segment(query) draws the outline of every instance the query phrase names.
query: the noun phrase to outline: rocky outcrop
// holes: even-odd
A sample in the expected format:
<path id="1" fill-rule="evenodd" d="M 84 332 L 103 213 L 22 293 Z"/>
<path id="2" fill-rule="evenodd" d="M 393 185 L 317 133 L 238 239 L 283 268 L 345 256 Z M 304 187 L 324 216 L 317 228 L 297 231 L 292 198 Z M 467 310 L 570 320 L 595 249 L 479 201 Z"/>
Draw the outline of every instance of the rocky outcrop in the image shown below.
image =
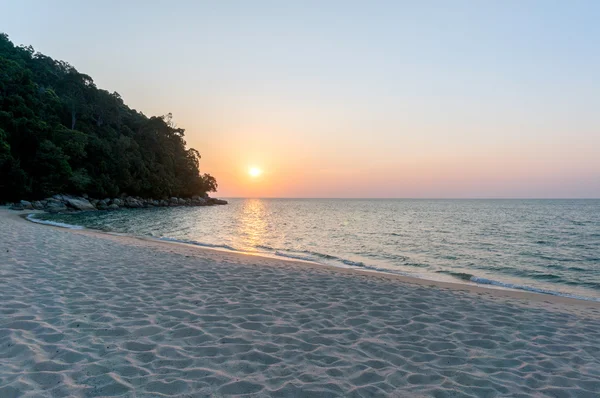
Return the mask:
<path id="1" fill-rule="evenodd" d="M 229 203 L 225 200 L 218 199 L 214 198 L 209 198 L 207 202 L 208 202 L 209 205 L 225 205 Z"/>
<path id="2" fill-rule="evenodd" d="M 211 198 L 207 195 L 184 198 L 172 197 L 168 199 L 146 199 L 138 197 L 126 196 L 125 195 L 120 198 L 112 198 L 97 199 L 81 196 L 75 196 L 58 194 L 44 200 L 31 202 L 23 200 L 18 203 L 13 204 L 10 208 L 16 210 L 42 210 L 53 213 L 76 211 L 116 210 L 120 208 L 139 208 L 162 207 L 197 206 L 226 205 L 227 201 L 215 198 Z"/>
<path id="3" fill-rule="evenodd" d="M 66 197 L 65 200 L 67 206 L 76 209 L 74 210 L 85 211 L 90 211 L 97 210 L 92 203 L 88 200 L 82 197 Z"/>
<path id="4" fill-rule="evenodd" d="M 143 202 L 135 198 L 131 197 L 127 197 L 125 200 L 124 205 L 125 207 L 130 208 L 139 208 L 144 207 L 144 206 Z"/>
<path id="5" fill-rule="evenodd" d="M 97 202 L 95 205 L 98 210 L 107 210 L 109 206 L 108 205 L 108 200 L 104 199 L 102 200 L 95 201 Z M 91 200 L 93 201 L 90 201 L 93 205 L 94 201 L 95 200 Z M 118 209 L 118 206 L 117 207 Z"/>
<path id="6" fill-rule="evenodd" d="M 207 205 L 207 201 L 203 198 L 198 196 L 194 196 L 191 200 L 192 204 L 198 206 L 203 206 Z"/>
<path id="7" fill-rule="evenodd" d="M 46 202 L 46 204 L 44 208 L 45 211 L 52 213 L 56 213 L 63 212 L 67 211 L 67 206 L 61 201 L 53 198 L 49 198 Z"/>

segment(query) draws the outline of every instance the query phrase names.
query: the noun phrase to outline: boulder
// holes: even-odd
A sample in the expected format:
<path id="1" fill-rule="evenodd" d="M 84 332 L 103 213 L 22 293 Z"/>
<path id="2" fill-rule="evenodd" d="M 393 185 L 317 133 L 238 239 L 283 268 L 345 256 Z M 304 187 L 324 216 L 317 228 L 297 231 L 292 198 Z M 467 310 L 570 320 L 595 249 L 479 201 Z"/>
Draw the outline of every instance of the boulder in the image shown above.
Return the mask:
<path id="1" fill-rule="evenodd" d="M 110 210 L 118 210 L 119 208 L 119 206 L 117 204 L 113 203 L 109 205 L 107 209 Z"/>
<path id="2" fill-rule="evenodd" d="M 218 205 L 225 205 L 229 203 L 225 200 L 213 198 L 210 199 L 210 200 L 213 204 Z"/>
<path id="3" fill-rule="evenodd" d="M 40 201 L 34 201 L 32 204 L 33 208 L 37 210 L 43 210 L 44 206 L 44 204 Z"/>
<path id="4" fill-rule="evenodd" d="M 82 197 L 75 198 L 67 197 L 65 201 L 67 205 L 68 206 L 81 211 L 87 211 L 96 210 L 96 208 L 86 199 Z"/>
<path id="5" fill-rule="evenodd" d="M 203 198 L 197 196 L 193 198 L 192 199 L 192 204 L 198 206 L 202 206 L 206 205 L 206 200 Z"/>
<path id="6" fill-rule="evenodd" d="M 55 199 L 49 199 L 46 204 L 44 208 L 44 210 L 51 213 L 55 213 L 67 211 L 67 207 L 66 206 L 62 201 Z"/>
<path id="7" fill-rule="evenodd" d="M 33 206 L 31 202 L 23 200 L 22 201 L 21 199 L 20 204 L 23 208 L 24 209 L 29 210 L 33 209 Z"/>
<path id="8" fill-rule="evenodd" d="M 108 209 L 108 205 L 107 204 L 103 202 L 99 202 L 97 206 L 96 206 L 98 210 L 106 210 Z"/>
<path id="9" fill-rule="evenodd" d="M 160 206 L 165 206 L 165 207 L 169 205 L 169 202 L 166 200 L 161 200 L 160 202 Z"/>
<path id="10" fill-rule="evenodd" d="M 125 200 L 124 206 L 130 208 L 139 208 L 143 207 L 143 203 L 135 198 L 133 197 L 127 197 Z"/>
<path id="11" fill-rule="evenodd" d="M 174 205 L 178 204 L 178 198 L 174 197 L 171 197 L 170 199 L 170 203 L 172 204 L 176 204 Z"/>
<path id="12" fill-rule="evenodd" d="M 16 203 L 10 206 L 11 211 L 12 210 L 24 210 L 23 204 L 22 206 L 20 203 Z"/>
<path id="13" fill-rule="evenodd" d="M 178 199 L 178 204 L 181 205 L 185 205 L 186 203 L 185 199 L 179 198 Z"/>
<path id="14" fill-rule="evenodd" d="M 122 200 L 118 198 L 115 198 L 111 200 L 110 204 L 116 204 L 117 206 L 121 206 L 123 205 L 123 201 Z"/>

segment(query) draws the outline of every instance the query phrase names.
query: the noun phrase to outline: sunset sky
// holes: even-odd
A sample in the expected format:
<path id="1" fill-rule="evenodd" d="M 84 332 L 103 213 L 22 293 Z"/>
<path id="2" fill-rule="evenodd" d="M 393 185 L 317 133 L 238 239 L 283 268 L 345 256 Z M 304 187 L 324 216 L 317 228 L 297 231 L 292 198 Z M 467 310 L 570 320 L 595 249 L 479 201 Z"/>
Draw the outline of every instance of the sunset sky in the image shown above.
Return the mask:
<path id="1" fill-rule="evenodd" d="M 65 60 L 93 78 L 99 87 L 120 93 L 126 104 L 150 116 L 172 112 L 177 125 L 186 129 L 186 142 L 202 153 L 201 170 L 216 176 L 223 197 L 600 197 L 600 1 L 580 1 L 313 1 L 164 1 L 28 1 L 0 2 L 0 31 L 6 32 L 14 43 L 30 45 L 53 58 Z M 263 172 L 251 177 L 252 166 Z"/>

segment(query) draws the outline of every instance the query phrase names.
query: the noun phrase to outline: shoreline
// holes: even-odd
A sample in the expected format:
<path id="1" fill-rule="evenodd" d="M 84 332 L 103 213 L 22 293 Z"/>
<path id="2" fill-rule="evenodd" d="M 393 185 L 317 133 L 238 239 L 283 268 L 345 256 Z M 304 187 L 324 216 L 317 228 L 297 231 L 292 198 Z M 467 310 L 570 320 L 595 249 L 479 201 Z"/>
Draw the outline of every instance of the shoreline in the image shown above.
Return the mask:
<path id="1" fill-rule="evenodd" d="M 341 397 L 434 396 L 537 396 L 546 395 L 595 396 L 600 384 L 600 306 L 593 302 L 538 294 L 474 287 L 223 251 L 145 238 L 44 226 L 24 220 L 20 215 L 0 208 L 0 396 L 123 396 L 207 396 L 281 397 L 304 396 Z"/>
<path id="2" fill-rule="evenodd" d="M 461 291 L 466 291 L 476 294 L 488 294 L 494 296 L 536 302 L 543 302 L 549 304 L 567 304 L 579 306 L 590 306 L 590 308 L 600 308 L 600 301 L 596 300 L 546 293 L 492 285 L 484 285 L 473 282 L 468 283 L 452 282 L 417 277 L 376 270 L 338 267 L 333 265 L 319 263 L 308 260 L 289 258 L 261 253 L 244 252 L 229 250 L 225 248 L 202 246 L 175 240 L 164 239 L 90 229 L 82 226 L 60 225 L 53 225 L 48 223 L 33 221 L 27 217 L 32 214 L 45 213 L 41 211 L 34 211 L 29 210 L 21 212 L 11 211 L 24 221 L 49 227 L 97 237 L 115 237 L 124 241 L 131 240 L 138 240 L 153 245 L 172 245 L 182 247 L 192 251 L 197 250 L 200 257 L 204 251 L 210 252 L 214 251 L 244 258 L 249 257 L 257 257 L 267 259 L 276 262 L 282 262 L 297 265 L 308 266 L 330 271 L 369 276 L 376 278 L 386 278 L 404 283 L 422 286 L 433 286 L 438 288 Z M 270 262 L 264 265 L 279 266 Z"/>

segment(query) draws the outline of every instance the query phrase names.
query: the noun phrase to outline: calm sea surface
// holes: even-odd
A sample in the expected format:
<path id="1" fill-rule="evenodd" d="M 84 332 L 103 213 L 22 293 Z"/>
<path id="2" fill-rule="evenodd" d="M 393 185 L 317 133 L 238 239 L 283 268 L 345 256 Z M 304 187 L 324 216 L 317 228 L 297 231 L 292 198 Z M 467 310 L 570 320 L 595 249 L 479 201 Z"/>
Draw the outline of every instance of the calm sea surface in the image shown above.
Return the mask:
<path id="1" fill-rule="evenodd" d="M 336 266 L 361 268 L 431 279 L 490 285 L 587 298 L 600 301 L 600 200 L 403 200 L 289 199 L 231 199 L 228 206 L 140 209 L 60 215 L 40 214 L 35 218 L 102 230 L 171 239 L 211 247 L 307 260 Z"/>

